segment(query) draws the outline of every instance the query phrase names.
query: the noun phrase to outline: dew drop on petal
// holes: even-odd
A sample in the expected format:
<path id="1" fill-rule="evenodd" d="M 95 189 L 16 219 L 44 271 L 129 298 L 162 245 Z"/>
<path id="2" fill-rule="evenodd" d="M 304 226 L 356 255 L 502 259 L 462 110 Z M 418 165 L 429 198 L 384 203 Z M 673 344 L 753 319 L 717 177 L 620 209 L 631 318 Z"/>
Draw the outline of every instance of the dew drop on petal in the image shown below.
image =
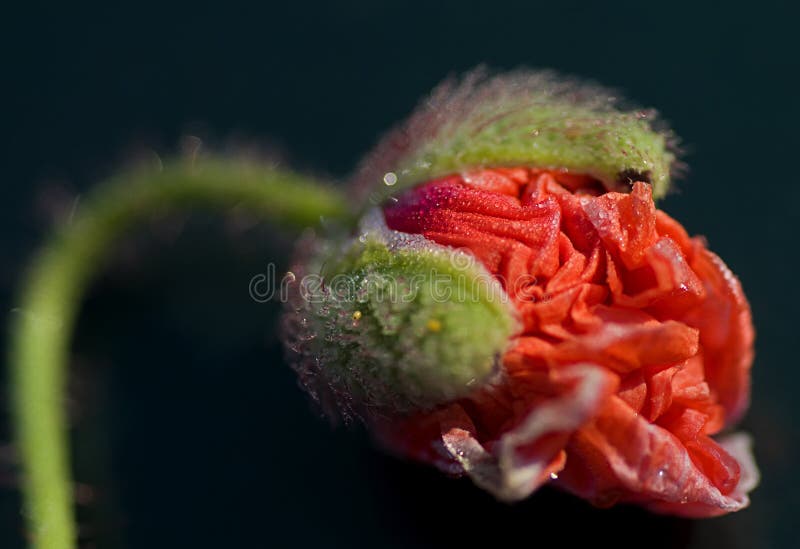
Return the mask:
<path id="1" fill-rule="evenodd" d="M 396 174 L 393 172 L 388 172 L 384 174 L 383 179 L 384 184 L 388 186 L 392 186 L 396 184 L 398 179 Z"/>

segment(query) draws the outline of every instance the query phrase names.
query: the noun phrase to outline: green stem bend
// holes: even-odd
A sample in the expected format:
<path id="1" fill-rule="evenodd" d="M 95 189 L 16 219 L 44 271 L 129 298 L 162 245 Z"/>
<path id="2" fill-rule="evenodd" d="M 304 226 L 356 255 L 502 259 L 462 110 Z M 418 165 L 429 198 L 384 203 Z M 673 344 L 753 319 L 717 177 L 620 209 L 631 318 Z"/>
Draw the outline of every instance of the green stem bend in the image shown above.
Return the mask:
<path id="1" fill-rule="evenodd" d="M 26 519 L 32 546 L 38 549 L 74 549 L 77 543 L 68 448 L 69 439 L 65 410 L 65 385 L 70 339 L 85 289 L 120 235 L 155 211 L 178 208 L 201 207 L 222 210 L 235 206 L 243 207 L 263 218 L 280 224 L 301 227 L 318 223 L 321 217 L 349 220 L 350 212 L 341 193 L 293 173 L 241 160 L 207 159 L 175 162 L 159 170 L 138 170 L 121 175 L 102 185 L 82 203 L 82 208 L 72 221 L 53 237 L 33 260 L 22 286 L 17 308 L 11 318 L 10 364 L 16 440 L 23 469 L 23 487 Z"/>

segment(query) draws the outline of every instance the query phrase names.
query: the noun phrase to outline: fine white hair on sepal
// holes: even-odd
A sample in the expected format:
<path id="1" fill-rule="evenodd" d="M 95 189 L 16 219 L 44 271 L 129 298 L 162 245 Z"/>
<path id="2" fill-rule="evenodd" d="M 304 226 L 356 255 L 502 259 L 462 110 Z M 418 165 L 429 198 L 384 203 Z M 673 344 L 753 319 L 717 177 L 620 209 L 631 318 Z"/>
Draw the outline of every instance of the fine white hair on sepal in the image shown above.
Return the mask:
<path id="1" fill-rule="evenodd" d="M 499 358 L 509 345 L 517 328 L 516 314 L 503 287 L 470 252 L 440 245 L 422 236 L 389 230 L 379 209 L 365 215 L 355 236 L 341 240 L 325 240 L 310 235 L 301 243 L 292 271 L 299 283 L 292 286 L 283 317 L 283 334 L 289 360 L 306 391 L 320 404 L 327 417 L 346 420 L 380 414 L 400 414 L 415 410 L 428 409 L 471 393 L 500 374 Z"/>
<path id="2" fill-rule="evenodd" d="M 626 190 L 634 180 L 652 183 L 656 198 L 664 195 L 679 164 L 676 160 L 677 139 L 654 110 L 632 107 L 613 90 L 548 70 L 519 70 L 493 75 L 485 68 L 481 67 L 460 77 L 450 77 L 438 86 L 407 119 L 385 135 L 360 164 L 352 179 L 353 188 L 361 199 L 375 204 L 397 192 L 429 179 L 468 169 L 504 166 L 525 166 L 565 170 L 594 176 L 609 190 Z"/>

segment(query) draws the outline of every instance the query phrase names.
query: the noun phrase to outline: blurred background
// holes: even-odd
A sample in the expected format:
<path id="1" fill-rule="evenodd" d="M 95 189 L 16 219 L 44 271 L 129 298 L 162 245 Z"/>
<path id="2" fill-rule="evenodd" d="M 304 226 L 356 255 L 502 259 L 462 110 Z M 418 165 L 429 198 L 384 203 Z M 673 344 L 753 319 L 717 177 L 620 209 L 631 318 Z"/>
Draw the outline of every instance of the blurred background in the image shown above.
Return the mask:
<path id="1" fill-rule="evenodd" d="M 716 520 L 694 521 L 655 516 L 630 507 L 601 511 L 547 488 L 517 506 L 499 504 L 464 480 L 450 480 L 427 468 L 398 461 L 375 450 L 360 429 L 331 429 L 306 401 L 284 359 L 276 335 L 278 304 L 256 304 L 248 295 L 248 281 L 274 261 L 285 270 L 292 234 L 235 216 L 158 218 L 122 243 L 85 303 L 74 345 L 69 407 L 74 419 L 75 473 L 81 484 L 81 535 L 85 547 L 448 547 L 480 543 L 502 546 L 612 544 L 616 547 L 674 547 L 783 548 L 793 546 L 799 481 L 797 320 L 799 300 L 796 224 L 800 189 L 794 167 L 798 136 L 796 11 L 788 3 L 764 1 L 756 5 L 671 3 L 462 2 L 381 2 L 220 4 L 62 3 L 5 7 L 0 36 L 2 95 L 0 238 L 0 305 L 9 312 L 22 266 L 55 223 L 67 218 L 94 183 L 136 160 L 180 154 L 188 135 L 201 137 L 205 150 L 253 150 L 309 173 L 341 181 L 386 128 L 400 120 L 443 77 L 485 63 L 494 68 L 547 67 L 614 86 L 637 103 L 658 108 L 683 140 L 689 171 L 662 206 L 693 233 L 704 235 L 742 281 L 753 308 L 758 335 L 752 407 L 742 427 L 754 434 L 763 479 L 748 510 Z M 14 549 L 25 546 L 12 448 L 0 444 L 0 547 Z M 0 440 L 9 440 L 5 395 Z"/>

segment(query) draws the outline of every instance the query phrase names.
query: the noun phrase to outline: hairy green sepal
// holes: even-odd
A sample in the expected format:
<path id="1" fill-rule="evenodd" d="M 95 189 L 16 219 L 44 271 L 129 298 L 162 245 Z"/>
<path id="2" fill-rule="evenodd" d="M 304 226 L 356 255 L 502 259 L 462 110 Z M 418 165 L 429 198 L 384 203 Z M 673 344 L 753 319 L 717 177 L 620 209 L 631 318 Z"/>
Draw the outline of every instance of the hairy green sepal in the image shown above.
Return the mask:
<path id="1" fill-rule="evenodd" d="M 504 167 L 527 167 L 559 170 L 592 176 L 609 191 L 627 192 L 635 180 L 651 183 L 655 199 L 667 194 L 675 161 L 675 137 L 658 118 L 656 111 L 625 108 L 610 90 L 559 77 L 551 72 L 519 71 L 488 78 L 480 70 L 461 79 L 446 81 L 399 126 L 387 135 L 365 159 L 355 177 L 355 187 L 367 193 L 370 205 L 380 204 L 389 196 L 423 182 L 454 173 L 483 168 Z"/>
<path id="2" fill-rule="evenodd" d="M 317 251 L 307 267 L 312 276 L 301 281 L 301 299 L 291 314 L 301 324 L 306 321 L 305 330 L 300 326 L 295 339 L 304 343 L 294 347 L 300 354 L 294 362 L 303 380 L 313 383 L 310 392 L 322 399 L 333 394 L 340 412 L 359 414 L 359 408 L 368 407 L 389 410 L 393 413 L 429 408 L 469 394 L 497 373 L 498 360 L 508 345 L 516 324 L 507 296 L 497 281 L 468 253 L 437 245 L 420 237 L 401 235 L 385 228 L 368 230 L 343 246 L 327 247 Z"/>

